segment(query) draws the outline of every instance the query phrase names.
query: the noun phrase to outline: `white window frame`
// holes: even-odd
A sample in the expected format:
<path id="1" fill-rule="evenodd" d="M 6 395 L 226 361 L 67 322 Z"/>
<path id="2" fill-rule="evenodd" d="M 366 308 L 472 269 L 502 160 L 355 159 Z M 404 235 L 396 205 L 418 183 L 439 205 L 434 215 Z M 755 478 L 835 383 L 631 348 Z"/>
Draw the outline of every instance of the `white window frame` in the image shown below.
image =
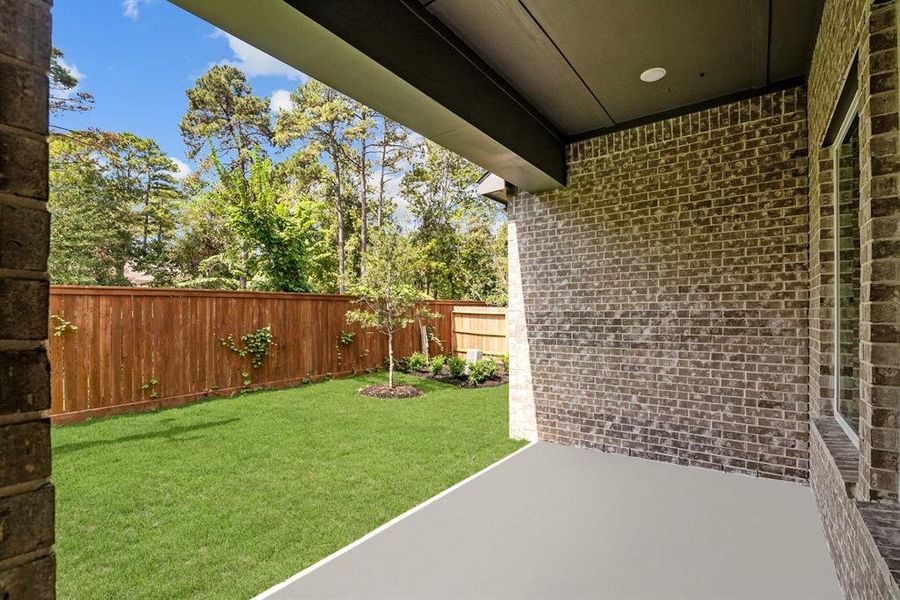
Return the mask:
<path id="1" fill-rule="evenodd" d="M 859 449 L 859 435 L 840 413 L 841 365 L 840 358 L 840 233 L 839 189 L 840 180 L 838 171 L 840 167 L 839 154 L 841 146 L 853 122 L 859 115 L 858 110 L 859 94 L 857 93 L 851 102 L 831 149 L 834 173 L 833 178 L 833 223 L 834 303 L 834 320 L 833 339 L 834 343 L 833 362 L 834 380 L 832 401 L 834 417 L 854 445 Z"/>

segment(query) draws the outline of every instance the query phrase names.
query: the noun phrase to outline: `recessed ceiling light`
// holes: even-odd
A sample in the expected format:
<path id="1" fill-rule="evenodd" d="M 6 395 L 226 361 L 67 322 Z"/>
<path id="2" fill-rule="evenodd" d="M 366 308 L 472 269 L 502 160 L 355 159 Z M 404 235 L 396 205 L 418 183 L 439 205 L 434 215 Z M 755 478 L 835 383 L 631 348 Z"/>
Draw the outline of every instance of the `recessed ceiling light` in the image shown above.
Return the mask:
<path id="1" fill-rule="evenodd" d="M 650 68 L 641 73 L 640 78 L 642 81 L 650 83 L 658 81 L 665 77 L 667 73 L 666 69 L 661 67 L 653 67 L 655 68 Z"/>

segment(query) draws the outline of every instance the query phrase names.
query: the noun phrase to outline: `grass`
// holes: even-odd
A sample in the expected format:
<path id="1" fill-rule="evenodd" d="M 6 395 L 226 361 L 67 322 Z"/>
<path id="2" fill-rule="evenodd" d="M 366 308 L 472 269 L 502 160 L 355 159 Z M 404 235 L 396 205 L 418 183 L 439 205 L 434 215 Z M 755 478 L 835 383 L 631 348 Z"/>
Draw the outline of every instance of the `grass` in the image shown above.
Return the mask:
<path id="1" fill-rule="evenodd" d="M 356 390 L 382 381 L 381 374 L 210 401 L 149 414 L 136 414 L 53 428 L 53 477 L 57 492 L 58 593 L 61 599 L 188 598 L 248 598 L 279 582 L 523 445 L 507 438 L 507 386 L 468 390 L 420 379 L 400 378 L 428 391 L 423 397 L 404 400 L 382 400 L 360 396 Z"/>

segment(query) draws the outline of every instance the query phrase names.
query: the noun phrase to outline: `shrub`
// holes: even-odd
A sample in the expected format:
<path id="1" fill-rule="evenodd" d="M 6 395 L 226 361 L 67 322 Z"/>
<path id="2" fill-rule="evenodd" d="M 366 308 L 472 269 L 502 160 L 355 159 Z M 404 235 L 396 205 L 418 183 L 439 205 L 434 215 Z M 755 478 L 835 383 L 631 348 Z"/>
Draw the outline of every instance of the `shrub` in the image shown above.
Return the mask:
<path id="1" fill-rule="evenodd" d="M 506 353 L 498 357 L 499 362 L 504 372 L 509 373 L 509 357 Z"/>
<path id="2" fill-rule="evenodd" d="M 401 358 L 393 361 L 394 369 L 400 372 L 406 373 L 410 371 L 408 363 L 408 358 Z M 383 360 L 383 365 L 385 369 L 390 369 L 390 365 L 389 358 L 385 357 Z"/>
<path id="3" fill-rule="evenodd" d="M 464 360 L 456 356 L 452 356 L 447 359 L 447 364 L 450 370 L 450 374 L 454 377 L 458 377 L 463 374 L 466 364 Z"/>
<path id="4" fill-rule="evenodd" d="M 444 367 L 446 363 L 446 357 L 442 355 L 437 355 L 432 358 L 429 366 L 431 374 L 435 376 L 442 374 Z"/>
<path id="5" fill-rule="evenodd" d="M 491 359 L 480 359 L 470 365 L 468 378 L 470 383 L 480 384 L 487 380 L 496 378 L 498 374 L 498 364 Z"/>
<path id="6" fill-rule="evenodd" d="M 420 352 L 413 352 L 406 360 L 407 365 L 409 370 L 417 372 L 425 369 L 428 363 L 428 362 L 424 354 Z"/>

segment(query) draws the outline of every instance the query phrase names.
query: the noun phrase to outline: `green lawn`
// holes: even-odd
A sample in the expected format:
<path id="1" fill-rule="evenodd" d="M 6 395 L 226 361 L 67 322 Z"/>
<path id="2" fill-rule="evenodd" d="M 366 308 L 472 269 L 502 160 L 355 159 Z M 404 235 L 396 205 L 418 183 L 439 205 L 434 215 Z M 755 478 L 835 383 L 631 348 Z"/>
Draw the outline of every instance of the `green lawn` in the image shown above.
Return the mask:
<path id="1" fill-rule="evenodd" d="M 380 374 L 210 401 L 154 413 L 129 415 L 53 428 L 53 477 L 57 492 L 58 591 L 60 599 L 189 598 L 248 598 L 277 583 L 523 445 L 507 438 L 507 386 L 475 390 L 461 389 L 429 381 L 405 379 L 428 391 L 423 397 L 405 400 L 382 400 L 360 396 L 357 389 L 385 379 Z"/>

